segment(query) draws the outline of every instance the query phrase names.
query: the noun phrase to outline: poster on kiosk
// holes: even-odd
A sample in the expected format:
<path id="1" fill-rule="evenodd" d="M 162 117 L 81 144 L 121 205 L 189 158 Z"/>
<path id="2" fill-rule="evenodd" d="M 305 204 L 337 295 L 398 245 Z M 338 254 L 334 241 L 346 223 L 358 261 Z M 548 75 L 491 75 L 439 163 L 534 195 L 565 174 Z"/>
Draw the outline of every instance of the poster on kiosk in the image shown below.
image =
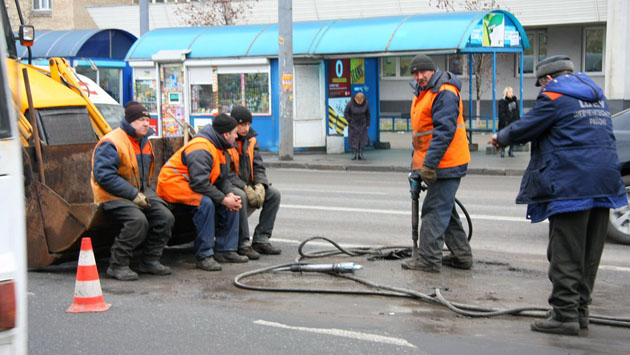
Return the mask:
<path id="1" fill-rule="evenodd" d="M 344 135 L 346 138 L 348 134 L 348 124 L 347 120 L 344 116 L 344 109 L 355 93 L 365 91 L 365 60 L 362 58 L 354 58 L 350 59 L 335 59 L 329 60 L 328 65 L 328 135 Z"/>

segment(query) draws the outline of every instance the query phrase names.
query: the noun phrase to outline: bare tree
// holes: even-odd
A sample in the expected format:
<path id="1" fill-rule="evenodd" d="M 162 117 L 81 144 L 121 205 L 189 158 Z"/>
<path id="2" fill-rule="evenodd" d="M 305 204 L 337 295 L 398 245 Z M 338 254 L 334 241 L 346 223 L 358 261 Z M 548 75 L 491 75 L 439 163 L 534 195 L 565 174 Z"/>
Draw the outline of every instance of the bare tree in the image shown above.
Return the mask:
<path id="1" fill-rule="evenodd" d="M 219 26 L 232 25 L 236 24 L 237 20 L 249 14 L 254 5 L 259 0 L 199 0 L 190 2 L 183 4 L 178 4 L 175 10 L 177 14 L 183 18 L 187 26 Z"/>
<path id="2" fill-rule="evenodd" d="M 481 114 L 481 96 L 489 86 L 488 83 L 491 78 L 492 72 L 492 54 L 484 53 L 472 53 L 473 61 L 472 68 L 468 68 L 473 71 L 475 88 L 475 101 L 476 105 L 475 114 L 477 117 L 477 125 L 479 125 L 479 118 Z M 496 0 L 465 0 L 461 1 L 451 0 L 430 0 L 429 3 L 438 8 L 443 9 L 448 12 L 454 12 L 456 8 L 460 8 L 470 11 L 485 11 L 499 9 L 500 7 Z"/>

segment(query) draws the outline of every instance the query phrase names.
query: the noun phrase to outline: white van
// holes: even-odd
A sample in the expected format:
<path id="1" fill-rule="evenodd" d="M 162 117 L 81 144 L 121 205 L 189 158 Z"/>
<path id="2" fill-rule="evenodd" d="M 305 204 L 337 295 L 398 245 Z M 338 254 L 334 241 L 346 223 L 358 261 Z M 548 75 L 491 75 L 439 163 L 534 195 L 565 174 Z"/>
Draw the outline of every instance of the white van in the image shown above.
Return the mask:
<path id="1" fill-rule="evenodd" d="M 81 74 L 75 73 L 79 79 L 83 90 L 101 113 L 112 129 L 118 128 L 123 118 L 124 120 L 124 108 L 104 90 L 89 78 Z"/>
<path id="2" fill-rule="evenodd" d="M 21 144 L 17 133 L 15 112 L 11 92 L 8 86 L 7 74 L 12 75 L 17 73 L 6 73 L 6 44 L 2 41 L 0 45 L 0 197 L 0 224 L 1 228 L 0 233 L 0 354 L 27 354 L 27 276 L 25 215 L 23 174 Z M 4 38 L 4 31 L 0 28 L 0 35 Z"/>

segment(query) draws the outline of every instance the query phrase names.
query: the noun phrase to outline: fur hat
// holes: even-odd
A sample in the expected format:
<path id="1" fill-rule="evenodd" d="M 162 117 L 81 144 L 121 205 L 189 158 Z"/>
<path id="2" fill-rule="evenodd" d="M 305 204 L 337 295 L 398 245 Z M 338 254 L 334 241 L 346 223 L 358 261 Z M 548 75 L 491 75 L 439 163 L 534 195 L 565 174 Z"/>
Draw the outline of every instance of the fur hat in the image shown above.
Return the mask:
<path id="1" fill-rule="evenodd" d="M 252 123 L 252 115 L 251 113 L 246 107 L 238 105 L 235 105 L 232 110 L 231 112 L 231 116 L 236 120 L 238 124 L 247 123 Z"/>
<path id="2" fill-rule="evenodd" d="M 220 134 L 224 133 L 229 132 L 237 126 L 237 123 L 235 119 L 229 115 L 225 113 L 221 113 L 213 119 L 212 125 L 215 131 Z"/>
<path id="3" fill-rule="evenodd" d="M 141 104 L 135 101 L 131 101 L 126 104 L 125 110 L 125 120 L 130 123 L 142 117 L 150 117 L 150 112 Z"/>
<path id="4" fill-rule="evenodd" d="M 423 54 L 415 56 L 411 61 L 410 64 L 410 73 L 412 74 L 417 71 L 422 70 L 430 70 L 435 71 L 436 68 L 434 63 L 431 58 L 426 55 Z"/>
<path id="5" fill-rule="evenodd" d="M 551 75 L 560 72 L 565 71 L 574 72 L 574 66 L 569 57 L 564 55 L 556 55 L 544 59 L 537 64 L 535 74 L 537 78 L 535 86 L 541 86 L 539 79 L 547 75 Z"/>

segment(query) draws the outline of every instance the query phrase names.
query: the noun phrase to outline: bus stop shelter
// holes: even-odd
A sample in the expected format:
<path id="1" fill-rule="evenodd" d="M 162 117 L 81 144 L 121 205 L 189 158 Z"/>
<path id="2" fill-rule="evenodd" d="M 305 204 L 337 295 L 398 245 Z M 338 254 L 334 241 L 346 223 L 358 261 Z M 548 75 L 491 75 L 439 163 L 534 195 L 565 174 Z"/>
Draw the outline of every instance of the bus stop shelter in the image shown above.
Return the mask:
<path id="1" fill-rule="evenodd" d="M 116 100 L 121 104 L 128 102 L 131 94 L 130 79 L 131 70 L 124 59 L 127 53 L 137 38 L 129 32 L 117 29 L 94 29 L 87 30 L 35 31 L 35 41 L 31 48 L 32 56 L 35 65 L 48 65 L 47 59 L 53 57 L 61 57 L 66 58 L 77 72 L 86 76 L 96 82 Z M 16 41 L 17 51 L 20 58 L 28 59 L 28 49 Z"/>
<path id="2" fill-rule="evenodd" d="M 355 93 L 364 91 L 372 113 L 380 113 L 380 57 L 414 55 L 420 53 L 440 55 L 467 54 L 471 63 L 473 53 L 492 55 L 493 120 L 495 116 L 496 53 L 520 53 L 520 90 L 522 98 L 523 50 L 530 46 L 524 30 L 513 14 L 502 10 L 476 12 L 425 14 L 372 18 L 327 20 L 293 23 L 293 45 L 294 67 L 292 91 L 294 95 L 294 148 L 326 146 L 326 136 L 340 133 L 347 124 L 342 116 L 344 103 Z M 285 89 L 278 70 L 278 24 L 158 29 L 144 33 L 125 56 L 133 70 L 134 99 L 150 107 L 153 114 L 156 131 L 163 136 L 182 135 L 182 121 L 198 127 L 211 122 L 213 115 L 220 111 L 227 111 L 235 104 L 246 105 L 255 115 L 253 126 L 259 133 L 261 148 L 274 151 L 278 148 L 279 124 L 279 91 Z M 374 115 L 368 133 L 371 142 L 379 141 L 379 128 Z M 472 117 L 472 99 L 467 116 Z M 472 71 L 469 90 L 472 98 Z"/>

